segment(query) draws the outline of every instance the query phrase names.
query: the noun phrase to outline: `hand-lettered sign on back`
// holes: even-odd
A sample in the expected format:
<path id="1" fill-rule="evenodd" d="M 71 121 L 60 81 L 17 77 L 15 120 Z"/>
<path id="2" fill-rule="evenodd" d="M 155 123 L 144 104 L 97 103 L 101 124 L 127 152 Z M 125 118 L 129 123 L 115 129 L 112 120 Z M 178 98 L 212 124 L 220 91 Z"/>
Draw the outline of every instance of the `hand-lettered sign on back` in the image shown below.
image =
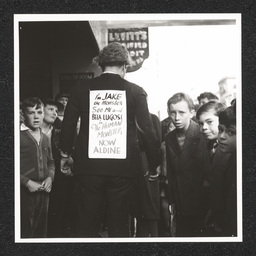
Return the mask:
<path id="1" fill-rule="evenodd" d="M 89 158 L 117 159 L 125 159 L 127 152 L 126 139 L 127 131 L 127 116 L 126 93 L 125 91 L 117 90 L 90 90 L 90 96 L 89 131 Z"/>

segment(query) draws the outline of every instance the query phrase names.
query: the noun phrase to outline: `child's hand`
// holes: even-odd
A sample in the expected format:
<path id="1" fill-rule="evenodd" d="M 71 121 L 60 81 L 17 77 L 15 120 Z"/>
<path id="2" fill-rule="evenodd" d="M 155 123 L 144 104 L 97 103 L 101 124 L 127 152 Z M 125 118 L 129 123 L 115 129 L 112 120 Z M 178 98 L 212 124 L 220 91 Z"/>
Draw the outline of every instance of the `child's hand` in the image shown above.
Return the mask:
<path id="1" fill-rule="evenodd" d="M 53 178 L 49 177 L 45 179 L 42 184 L 43 188 L 43 190 L 47 192 L 48 193 L 51 191 L 52 187 L 52 179 Z"/>
<path id="2" fill-rule="evenodd" d="M 34 192 L 41 191 L 43 188 L 44 187 L 40 184 L 31 180 L 29 180 L 27 184 L 27 187 L 30 192 Z"/>

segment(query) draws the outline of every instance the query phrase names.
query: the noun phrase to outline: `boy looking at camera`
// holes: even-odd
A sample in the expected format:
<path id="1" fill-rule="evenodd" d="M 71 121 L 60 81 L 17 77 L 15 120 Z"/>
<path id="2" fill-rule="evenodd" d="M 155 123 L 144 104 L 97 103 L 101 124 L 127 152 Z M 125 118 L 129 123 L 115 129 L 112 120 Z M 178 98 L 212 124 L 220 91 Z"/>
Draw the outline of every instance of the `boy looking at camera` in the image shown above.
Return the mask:
<path id="1" fill-rule="evenodd" d="M 47 221 L 49 197 L 49 192 L 51 191 L 55 170 L 54 160 L 53 160 L 50 142 L 46 135 L 42 133 L 40 126 L 43 120 L 44 114 L 43 108 L 44 106 L 40 99 L 36 98 L 26 98 L 22 104 L 22 110 L 24 117 L 24 124 L 22 124 L 20 134 L 20 160 L 21 204 L 21 238 L 44 238 L 47 234 Z"/>
<path id="2" fill-rule="evenodd" d="M 70 237 L 71 233 L 72 215 L 72 196 L 73 182 L 71 170 L 64 174 L 60 168 L 60 158 L 59 139 L 61 131 L 60 126 L 54 122 L 58 119 L 58 114 L 64 110 L 64 105 L 60 102 L 50 99 L 46 99 L 43 101 L 44 105 L 44 116 L 43 121 L 41 127 L 42 131 L 49 139 L 51 143 L 52 152 L 55 164 L 55 176 L 54 181 L 50 195 L 49 199 L 48 222 L 48 233 L 47 237 L 59 237 Z"/>
<path id="3" fill-rule="evenodd" d="M 230 154 L 224 173 L 222 194 L 222 207 L 223 205 L 221 220 L 220 224 L 221 226 L 222 236 L 237 236 L 237 165 L 236 132 L 236 102 L 234 105 L 225 109 L 219 116 L 219 131 L 218 138 L 220 150 L 225 154 Z"/>
<path id="4" fill-rule="evenodd" d="M 176 93 L 168 101 L 169 114 L 176 129 L 167 134 L 165 138 L 166 144 L 167 169 L 168 183 L 168 199 L 171 210 L 176 209 L 177 222 L 176 225 L 176 236 L 185 237 L 199 236 L 202 227 L 203 213 L 202 197 L 203 175 L 203 153 L 206 147 L 206 141 L 200 132 L 198 124 L 191 120 L 194 114 L 194 105 L 192 100 L 187 94 L 181 93 Z"/>
<path id="5" fill-rule="evenodd" d="M 218 136 L 219 114 L 226 108 L 225 104 L 215 101 L 209 101 L 200 107 L 197 112 L 196 117 L 197 117 L 201 132 L 203 133 L 207 140 L 207 149 L 209 149 L 205 151 L 205 172 L 204 189 L 206 217 L 205 218 L 205 231 L 207 231 L 206 235 L 220 235 L 220 222 L 222 207 L 221 203 L 222 199 L 221 190 L 223 187 L 223 177 L 229 154 L 222 153 L 218 145 Z"/>

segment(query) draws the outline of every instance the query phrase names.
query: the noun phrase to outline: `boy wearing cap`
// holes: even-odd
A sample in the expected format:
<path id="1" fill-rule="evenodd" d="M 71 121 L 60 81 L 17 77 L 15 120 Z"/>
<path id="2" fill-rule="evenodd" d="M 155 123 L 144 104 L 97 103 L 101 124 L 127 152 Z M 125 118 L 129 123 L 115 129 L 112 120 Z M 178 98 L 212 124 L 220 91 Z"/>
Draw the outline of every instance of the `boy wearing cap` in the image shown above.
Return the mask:
<path id="1" fill-rule="evenodd" d="M 55 101 L 59 102 L 64 105 L 64 111 L 66 107 L 68 102 L 69 96 L 67 93 L 58 93 L 55 97 Z"/>
<path id="2" fill-rule="evenodd" d="M 61 140 L 61 165 L 65 168 L 68 164 L 76 129 L 77 119 L 81 116 L 81 125 L 77 140 L 76 139 L 74 169 L 77 223 L 77 227 L 74 234 L 79 237 L 97 237 L 102 223 L 103 207 L 106 206 L 106 221 L 109 237 L 128 237 L 129 233 L 128 222 L 129 210 L 135 178 L 138 175 L 140 154 L 137 138 L 136 126 L 138 126 L 142 132 L 147 148 L 150 169 L 148 174 L 155 174 L 155 170 L 159 163 L 159 152 L 160 144 L 155 133 L 148 109 L 146 95 L 145 91 L 140 87 L 124 79 L 127 67 L 130 63 L 130 57 L 128 52 L 125 47 L 118 43 L 111 43 L 102 50 L 96 60 L 104 72 L 101 76 L 88 80 L 82 85 L 78 85 L 71 91 L 63 122 Z M 115 147 L 114 157 L 110 154 L 95 157 L 99 152 L 96 146 L 93 152 L 90 151 L 94 142 L 90 140 L 94 126 L 89 124 L 98 119 L 98 126 L 94 129 L 99 129 L 99 136 L 110 136 L 110 133 L 116 133 L 122 140 L 122 134 L 126 134 L 124 144 L 119 147 Z M 121 128 L 121 130 L 109 128 L 119 124 L 125 124 L 125 129 Z M 108 108 L 102 106 L 102 108 L 97 108 L 98 104 L 108 104 Z M 119 110 L 110 114 L 106 113 L 114 108 Z M 110 118 L 115 119 L 111 124 L 105 120 Z M 98 109 L 99 112 L 92 115 L 91 113 Z M 125 154 L 120 157 L 119 152 Z M 89 106 L 93 101 L 95 105 Z M 112 148 L 106 148 L 102 150 L 109 150 Z M 115 139 L 112 143 L 116 143 Z"/>
<path id="3" fill-rule="evenodd" d="M 61 103 L 63 106 L 62 110 L 59 111 L 59 115 L 58 118 L 62 120 L 63 120 L 64 113 L 68 102 L 69 96 L 67 93 L 58 93 L 55 97 L 55 101 Z"/>

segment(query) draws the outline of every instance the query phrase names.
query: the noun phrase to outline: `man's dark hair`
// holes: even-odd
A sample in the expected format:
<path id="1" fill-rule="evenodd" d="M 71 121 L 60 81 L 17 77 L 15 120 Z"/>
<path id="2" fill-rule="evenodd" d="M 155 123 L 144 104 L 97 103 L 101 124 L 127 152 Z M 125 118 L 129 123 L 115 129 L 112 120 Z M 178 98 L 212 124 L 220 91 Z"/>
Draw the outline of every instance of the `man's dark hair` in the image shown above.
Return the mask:
<path id="1" fill-rule="evenodd" d="M 219 98 L 214 94 L 210 92 L 206 92 L 202 93 L 197 97 L 199 103 L 201 99 L 206 98 L 210 101 L 211 100 L 219 100 Z"/>

